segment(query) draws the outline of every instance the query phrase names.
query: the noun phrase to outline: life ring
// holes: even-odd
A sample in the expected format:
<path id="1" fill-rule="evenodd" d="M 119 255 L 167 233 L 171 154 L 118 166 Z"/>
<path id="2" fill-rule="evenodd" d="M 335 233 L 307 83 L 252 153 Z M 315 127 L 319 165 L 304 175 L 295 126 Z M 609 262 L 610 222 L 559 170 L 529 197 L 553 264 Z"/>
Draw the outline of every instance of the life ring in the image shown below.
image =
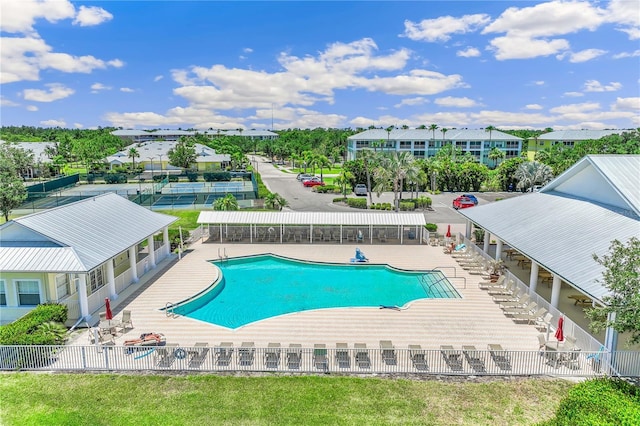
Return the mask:
<path id="1" fill-rule="evenodd" d="M 184 349 L 180 348 L 179 348 L 174 351 L 174 357 L 177 359 L 182 359 L 186 358 L 187 354 L 187 353 Z"/>

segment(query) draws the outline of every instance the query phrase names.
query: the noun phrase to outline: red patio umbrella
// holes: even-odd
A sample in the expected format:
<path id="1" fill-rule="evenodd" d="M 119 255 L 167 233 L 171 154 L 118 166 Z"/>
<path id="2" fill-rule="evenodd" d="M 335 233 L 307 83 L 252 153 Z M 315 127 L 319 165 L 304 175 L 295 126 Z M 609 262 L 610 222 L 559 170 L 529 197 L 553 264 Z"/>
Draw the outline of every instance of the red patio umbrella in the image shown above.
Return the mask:
<path id="1" fill-rule="evenodd" d="M 563 329 L 563 322 L 564 320 L 562 316 L 561 316 L 558 321 L 558 324 L 555 336 L 558 342 L 562 342 L 564 340 Z"/>
<path id="2" fill-rule="evenodd" d="M 445 236 L 448 238 L 451 238 L 451 234 L 450 225 L 448 225 L 447 232 Z"/>
<path id="3" fill-rule="evenodd" d="M 109 298 L 105 298 L 105 305 L 106 317 L 104 317 L 108 320 L 112 320 L 113 318 L 113 316 L 112 311 L 110 306 L 110 302 Z"/>

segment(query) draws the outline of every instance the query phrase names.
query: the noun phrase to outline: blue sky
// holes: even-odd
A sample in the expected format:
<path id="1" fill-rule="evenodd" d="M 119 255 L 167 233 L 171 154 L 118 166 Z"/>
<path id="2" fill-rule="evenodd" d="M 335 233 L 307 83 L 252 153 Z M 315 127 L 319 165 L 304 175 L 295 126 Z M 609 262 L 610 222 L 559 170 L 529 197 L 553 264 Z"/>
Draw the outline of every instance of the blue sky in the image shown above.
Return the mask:
<path id="1" fill-rule="evenodd" d="M 603 129 L 640 127 L 640 3 L 636 0 L 526 2 L 522 1 L 310 2 L 119 1 L 93 2 L 58 0 L 0 0 L 2 38 L 0 53 L 1 125 L 57 126 L 75 128 L 110 126 L 129 128 L 272 129 L 298 128 L 438 125 L 451 128 L 482 128 L 491 125 L 501 128 Z"/>

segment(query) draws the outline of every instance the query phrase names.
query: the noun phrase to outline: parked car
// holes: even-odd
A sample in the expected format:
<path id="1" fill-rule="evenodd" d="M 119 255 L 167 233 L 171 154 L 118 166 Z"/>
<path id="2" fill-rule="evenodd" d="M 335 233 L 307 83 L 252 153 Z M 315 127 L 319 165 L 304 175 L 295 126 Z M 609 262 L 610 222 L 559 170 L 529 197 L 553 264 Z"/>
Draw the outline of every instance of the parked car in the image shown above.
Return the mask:
<path id="1" fill-rule="evenodd" d="M 466 197 L 472 200 L 475 206 L 476 205 L 478 204 L 478 200 L 475 195 L 471 194 L 462 194 L 463 197 Z"/>
<path id="2" fill-rule="evenodd" d="M 533 187 L 528 189 L 528 192 L 539 192 L 540 189 L 542 189 L 543 185 L 534 185 Z"/>
<path id="3" fill-rule="evenodd" d="M 304 183 L 304 182 L 314 178 L 319 179 L 317 176 L 307 175 L 308 176 L 304 176 L 301 180 L 302 183 Z"/>
<path id="4" fill-rule="evenodd" d="M 453 208 L 457 210 L 463 208 L 474 207 L 475 203 L 469 197 L 463 196 L 459 196 L 453 200 Z"/>
<path id="5" fill-rule="evenodd" d="M 325 184 L 325 182 L 324 182 L 317 177 L 314 177 L 310 179 L 304 181 L 303 184 L 305 187 L 324 186 Z"/>
<path id="6" fill-rule="evenodd" d="M 360 195 L 366 196 L 368 193 L 367 186 L 364 184 L 356 184 L 354 188 L 354 192 L 356 196 L 362 196 Z"/>
<path id="7" fill-rule="evenodd" d="M 297 176 L 297 180 L 300 181 L 301 181 L 305 178 L 310 178 L 314 176 L 304 173 L 299 173 Z"/>

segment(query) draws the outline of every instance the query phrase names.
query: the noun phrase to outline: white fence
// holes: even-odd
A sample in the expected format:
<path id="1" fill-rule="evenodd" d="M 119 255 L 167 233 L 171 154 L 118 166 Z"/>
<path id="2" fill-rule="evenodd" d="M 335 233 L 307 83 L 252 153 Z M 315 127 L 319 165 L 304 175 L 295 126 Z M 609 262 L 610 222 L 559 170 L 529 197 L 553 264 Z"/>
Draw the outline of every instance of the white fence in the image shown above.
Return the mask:
<path id="1" fill-rule="evenodd" d="M 159 371 L 260 372 L 351 373 L 449 375 L 540 376 L 559 376 L 586 377 L 615 375 L 619 364 L 629 365 L 627 376 L 640 376 L 640 360 L 638 352 L 617 352 L 613 354 L 581 351 L 555 352 L 491 350 L 466 350 L 456 349 L 442 350 L 407 348 L 333 348 L 269 347 L 265 348 L 221 346 L 207 347 L 182 347 L 168 345 L 154 347 L 108 346 L 0 346 L 0 370 L 89 371 L 131 371 L 152 370 Z"/>

